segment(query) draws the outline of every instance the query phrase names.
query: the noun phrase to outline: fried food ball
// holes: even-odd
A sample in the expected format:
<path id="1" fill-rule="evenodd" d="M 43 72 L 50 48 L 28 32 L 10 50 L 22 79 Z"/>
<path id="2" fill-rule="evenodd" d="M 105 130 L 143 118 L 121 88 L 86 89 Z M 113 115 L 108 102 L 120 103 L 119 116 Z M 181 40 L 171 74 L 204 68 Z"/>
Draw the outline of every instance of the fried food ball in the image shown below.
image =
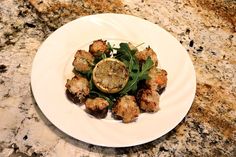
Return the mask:
<path id="1" fill-rule="evenodd" d="M 163 90 L 166 87 L 167 83 L 167 73 L 164 69 L 160 69 L 155 67 L 153 67 L 149 70 L 149 74 L 148 72 L 149 79 L 147 79 L 145 83 L 146 83 L 147 87 L 152 90 L 155 90 L 159 92 Z"/>
<path id="2" fill-rule="evenodd" d="M 84 101 L 86 96 L 88 96 L 90 91 L 89 87 L 89 83 L 87 79 L 81 76 L 75 75 L 77 76 L 75 76 L 71 79 L 70 80 L 68 79 L 66 84 L 65 86 L 70 93 L 76 98 L 77 98 L 82 102 Z"/>
<path id="3" fill-rule="evenodd" d="M 149 57 L 149 55 L 155 66 L 159 65 L 158 64 L 157 56 L 156 54 L 153 50 L 153 49 L 149 47 L 148 46 L 145 50 L 137 52 L 135 54 L 136 57 L 140 63 L 144 63 L 147 59 Z"/>
<path id="4" fill-rule="evenodd" d="M 159 109 L 159 96 L 158 92 L 154 91 L 156 90 L 144 89 L 142 89 L 138 91 L 137 96 L 138 103 L 140 107 L 143 111 L 150 112 L 157 112 Z"/>
<path id="5" fill-rule="evenodd" d="M 90 70 L 91 70 L 91 68 L 93 65 L 94 59 L 93 55 L 88 52 L 84 50 L 78 50 L 75 55 L 74 58 L 74 59 L 73 63 L 72 63 L 75 69 L 76 70 L 82 72 L 86 72 Z"/>
<path id="6" fill-rule="evenodd" d="M 109 53 L 108 46 L 106 43 L 106 40 L 102 40 L 101 39 L 97 40 L 93 41 L 93 42 L 89 47 L 89 51 L 93 56 L 98 57 L 102 55 L 104 53 Z"/>
<path id="7" fill-rule="evenodd" d="M 85 104 L 87 112 L 92 115 L 98 118 L 105 118 L 107 114 L 108 110 L 109 103 L 108 102 L 108 101 L 102 98 L 97 97 L 93 99 L 89 98 L 85 101 Z"/>
<path id="8" fill-rule="evenodd" d="M 116 117 L 122 119 L 124 123 L 128 123 L 134 121 L 138 116 L 140 112 L 139 107 L 138 107 L 134 96 L 133 96 L 126 95 L 118 99 L 116 104 L 112 110 L 112 112 L 115 116 Z"/>

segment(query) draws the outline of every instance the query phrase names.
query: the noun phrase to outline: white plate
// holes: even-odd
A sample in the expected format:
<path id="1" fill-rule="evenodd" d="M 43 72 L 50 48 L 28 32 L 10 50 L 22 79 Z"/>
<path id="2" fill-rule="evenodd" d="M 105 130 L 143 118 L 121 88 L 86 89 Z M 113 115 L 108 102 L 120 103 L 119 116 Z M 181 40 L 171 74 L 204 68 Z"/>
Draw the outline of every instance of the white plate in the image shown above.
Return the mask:
<path id="1" fill-rule="evenodd" d="M 45 115 L 54 125 L 67 134 L 79 140 L 96 145 L 111 147 L 122 147 L 142 144 L 156 139 L 173 129 L 185 116 L 190 108 L 195 95 L 196 83 L 196 78 L 194 68 L 189 55 L 179 42 L 169 33 L 157 25 L 134 16 L 118 14 L 100 14 L 96 15 L 86 16 L 73 21 L 63 26 L 50 35 L 43 43 L 36 54 L 33 64 L 31 78 L 31 83 L 34 96 L 40 108 Z M 66 98 L 65 91 L 65 83 L 67 79 L 72 77 L 72 60 L 77 49 L 84 49 L 88 50 L 88 46 L 92 41 L 101 38 L 116 43 L 122 41 L 130 41 L 134 43 L 140 43 L 145 42 L 145 46 L 149 45 L 156 51 L 161 67 L 168 71 L 168 84 L 165 92 L 161 95 L 160 106 L 160 111 L 153 114 L 144 113 L 139 116 L 137 121 L 132 123 L 126 124 L 120 122 L 109 118 L 102 120 L 97 119 L 90 116 L 80 107 L 75 105 Z"/>

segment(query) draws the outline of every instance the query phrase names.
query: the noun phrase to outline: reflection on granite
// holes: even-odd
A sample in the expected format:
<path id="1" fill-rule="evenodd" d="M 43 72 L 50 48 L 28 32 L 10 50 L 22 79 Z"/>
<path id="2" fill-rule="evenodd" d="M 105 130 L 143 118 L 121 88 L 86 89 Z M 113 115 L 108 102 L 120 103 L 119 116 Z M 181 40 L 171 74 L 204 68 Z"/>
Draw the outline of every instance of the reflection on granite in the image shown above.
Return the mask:
<path id="1" fill-rule="evenodd" d="M 232 0 L 174 0 L 166 1 L 144 0 L 101 0 L 97 1 L 87 0 L 78 1 L 68 0 L 1 0 L 0 3 L 0 157 L 16 157 L 21 156 L 25 157 L 29 156 L 33 157 L 48 156 L 62 157 L 67 156 L 156 156 L 236 156 L 236 54 L 236 1 Z M 163 27 L 179 40 L 182 45 L 186 48 L 194 64 L 197 76 L 197 90 L 195 99 L 191 109 L 185 118 L 177 127 L 167 134 L 160 138 L 149 143 L 138 146 L 126 148 L 105 148 L 84 143 L 71 138 L 64 134 L 52 125 L 42 114 L 34 101 L 30 87 L 30 75 L 32 62 L 38 48 L 45 38 L 55 30 L 66 23 L 81 16 L 105 12 L 123 13 L 130 14 L 146 19 Z"/>

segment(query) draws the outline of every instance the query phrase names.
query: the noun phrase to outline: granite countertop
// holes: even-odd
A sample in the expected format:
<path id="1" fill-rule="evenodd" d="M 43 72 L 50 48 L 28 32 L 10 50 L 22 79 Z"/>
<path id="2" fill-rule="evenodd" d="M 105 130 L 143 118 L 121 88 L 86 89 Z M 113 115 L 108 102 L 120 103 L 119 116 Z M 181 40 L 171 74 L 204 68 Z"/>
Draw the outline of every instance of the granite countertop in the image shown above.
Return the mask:
<path id="1" fill-rule="evenodd" d="M 42 157 L 102 156 L 215 156 L 236 156 L 236 34 L 236 0 L 172 0 L 168 1 L 146 0 L 98 0 L 100 1 L 84 0 L 79 1 L 71 0 L 1 0 L 0 3 L 0 157 Z M 182 122 L 174 129 L 164 136 L 149 143 L 138 146 L 126 148 L 107 148 L 91 145 L 71 138 L 63 133 L 52 125 L 40 111 L 32 95 L 30 84 L 30 77 L 32 62 L 35 55 L 40 45 L 51 33 L 64 24 L 81 16 L 105 12 L 122 13 L 134 15 L 143 18 L 159 25 L 175 36 L 186 49 L 190 56 L 195 67 L 197 78 L 197 87 L 196 96 L 189 112 Z"/>

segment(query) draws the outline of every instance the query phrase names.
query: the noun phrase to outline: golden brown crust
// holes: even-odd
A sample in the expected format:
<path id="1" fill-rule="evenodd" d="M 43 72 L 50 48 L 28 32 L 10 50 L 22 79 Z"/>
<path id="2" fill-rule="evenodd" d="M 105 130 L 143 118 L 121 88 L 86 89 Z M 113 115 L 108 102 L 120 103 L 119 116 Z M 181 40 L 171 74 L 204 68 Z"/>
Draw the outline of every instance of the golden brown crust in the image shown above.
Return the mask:
<path id="1" fill-rule="evenodd" d="M 122 97 L 118 99 L 118 100 L 115 106 L 112 110 L 113 114 L 118 117 L 122 119 L 124 123 L 128 123 L 134 121 L 138 116 L 140 112 L 139 107 L 138 107 L 134 96 L 126 95 Z"/>
<path id="2" fill-rule="evenodd" d="M 75 76 L 71 79 L 70 80 L 68 79 L 66 84 L 65 86 L 69 92 L 79 99 L 81 101 L 83 101 L 84 100 L 86 96 L 88 96 L 90 91 L 89 87 L 89 83 L 87 79 L 78 75 Z"/>
<path id="3" fill-rule="evenodd" d="M 159 65 L 158 64 L 157 56 L 156 54 L 153 50 L 153 49 L 149 47 L 148 46 L 145 50 L 137 52 L 135 54 L 136 57 L 140 63 L 144 63 L 147 59 L 149 57 L 149 55 L 155 66 Z"/>
<path id="4" fill-rule="evenodd" d="M 159 91 L 166 87 L 167 83 L 167 73 L 164 69 L 160 69 L 155 67 L 152 67 L 149 72 L 148 74 L 149 78 L 149 79 L 145 81 L 147 82 L 145 82 L 148 88 L 152 90 L 156 90 Z"/>
<path id="5" fill-rule="evenodd" d="M 108 45 L 106 44 L 106 40 L 98 39 L 100 40 L 97 40 L 93 41 L 93 42 L 89 47 L 89 51 L 92 55 L 96 57 L 100 56 L 104 53 L 109 53 Z"/>
<path id="6" fill-rule="evenodd" d="M 159 95 L 156 91 L 148 89 L 142 89 L 138 91 L 137 96 L 138 103 L 140 107 L 143 111 L 150 112 L 157 112 L 159 109 Z"/>
<path id="7" fill-rule="evenodd" d="M 99 118 L 103 118 L 107 115 L 108 109 L 109 104 L 105 99 L 97 97 L 98 98 L 90 99 L 92 98 L 88 98 L 85 102 L 86 109 L 88 113 L 94 116 Z"/>
<path id="8" fill-rule="evenodd" d="M 74 59 L 73 63 L 72 63 L 75 69 L 76 70 L 82 72 L 86 72 L 90 70 L 91 70 L 91 68 L 93 65 L 94 59 L 93 55 L 88 52 L 84 50 L 78 50 L 75 55 L 74 58 Z"/>

